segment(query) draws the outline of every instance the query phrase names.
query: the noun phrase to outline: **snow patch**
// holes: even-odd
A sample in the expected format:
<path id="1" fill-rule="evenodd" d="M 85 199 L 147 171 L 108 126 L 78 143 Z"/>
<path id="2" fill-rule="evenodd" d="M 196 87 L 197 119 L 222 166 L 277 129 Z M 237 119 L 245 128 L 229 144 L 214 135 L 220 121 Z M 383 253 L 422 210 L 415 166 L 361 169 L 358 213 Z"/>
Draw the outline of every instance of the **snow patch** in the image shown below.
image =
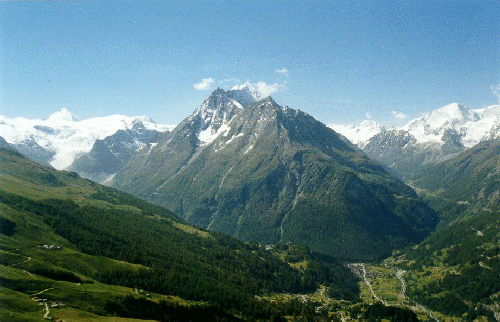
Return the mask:
<path id="1" fill-rule="evenodd" d="M 116 175 L 116 174 L 117 173 L 113 174 L 107 177 L 102 183 L 102 185 L 106 185 L 110 183 Z"/>
<path id="2" fill-rule="evenodd" d="M 202 141 L 202 145 L 207 145 L 213 142 L 219 135 L 224 134 L 228 131 L 229 131 L 230 127 L 225 123 L 218 128 L 219 129 L 214 129 L 212 125 L 212 124 L 206 129 L 202 131 L 198 134 L 198 138 L 201 143 Z"/>

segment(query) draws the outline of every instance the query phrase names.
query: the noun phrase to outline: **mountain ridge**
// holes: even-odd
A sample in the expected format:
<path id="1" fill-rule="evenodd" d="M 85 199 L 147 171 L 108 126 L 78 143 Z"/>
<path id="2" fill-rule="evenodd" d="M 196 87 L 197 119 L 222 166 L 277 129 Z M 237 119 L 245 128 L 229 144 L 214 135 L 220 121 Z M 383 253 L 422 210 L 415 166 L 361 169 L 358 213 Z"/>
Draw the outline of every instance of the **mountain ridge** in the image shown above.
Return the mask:
<path id="1" fill-rule="evenodd" d="M 355 142 L 369 157 L 384 164 L 390 171 L 403 178 L 410 179 L 428 164 L 436 164 L 446 160 L 461 152 L 471 148 L 482 141 L 500 138 L 500 105 L 492 105 L 482 109 L 471 110 L 457 103 L 453 103 L 437 109 L 419 118 L 409 121 L 403 127 L 386 128 L 371 120 L 366 125 L 364 121 L 358 127 L 350 126 L 328 125 Z"/>
<path id="2" fill-rule="evenodd" d="M 320 122 L 305 113 L 278 105 L 270 96 L 239 109 L 226 92 L 220 89 L 215 91 L 189 116 L 161 142 L 149 151 L 133 159 L 111 180 L 113 186 L 176 211 L 192 224 L 226 233 L 245 241 L 262 243 L 291 242 L 307 242 L 314 250 L 345 258 L 373 258 L 389 252 L 392 248 L 415 242 L 424 236 L 436 222 L 435 214 L 422 203 L 411 189 L 387 174 L 380 165 L 370 160 L 355 146 Z M 212 123 L 202 123 L 200 112 L 220 97 L 219 105 L 210 111 L 220 111 L 217 126 L 209 140 L 204 140 L 203 131 L 213 127 Z"/>

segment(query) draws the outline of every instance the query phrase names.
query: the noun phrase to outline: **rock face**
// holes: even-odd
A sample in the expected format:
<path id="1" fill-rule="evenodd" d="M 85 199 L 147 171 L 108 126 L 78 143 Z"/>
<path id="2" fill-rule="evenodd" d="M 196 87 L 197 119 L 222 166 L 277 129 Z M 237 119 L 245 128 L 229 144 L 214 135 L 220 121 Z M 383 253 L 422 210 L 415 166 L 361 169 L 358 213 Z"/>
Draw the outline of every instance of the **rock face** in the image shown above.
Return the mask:
<path id="1" fill-rule="evenodd" d="M 91 150 L 77 159 L 67 169 L 76 172 L 83 177 L 102 184 L 106 184 L 120 169 L 143 149 L 149 150 L 156 144 L 161 136 L 169 132 L 160 132 L 153 130 L 149 130 L 141 121 L 135 121 L 131 128 L 123 130 L 118 130 L 116 133 L 101 140 L 96 140 Z"/>
<path id="2" fill-rule="evenodd" d="M 369 157 L 383 164 L 387 167 L 394 173 L 406 179 L 412 178 L 428 164 L 436 164 L 447 159 L 464 150 L 464 147 L 461 142 L 458 135 L 452 130 L 447 130 L 442 136 L 442 142 L 431 142 L 419 143 L 415 136 L 406 131 L 393 129 L 391 130 L 384 130 L 374 136 L 364 145 L 363 150 Z"/>
<path id="3" fill-rule="evenodd" d="M 370 160 L 355 146 L 314 118 L 302 112 L 280 106 L 270 97 L 259 100 L 248 88 L 238 88 L 228 91 L 217 89 L 195 111 L 149 151 L 144 150 L 121 170 L 111 182 L 113 186 L 165 206 L 178 213 L 193 224 L 228 234 L 245 241 L 263 243 L 291 242 L 309 244 L 314 250 L 334 255 L 347 260 L 367 260 L 386 255 L 395 247 L 401 247 L 419 241 L 433 229 L 438 220 L 431 209 L 419 200 L 413 190 L 388 174 L 379 164 Z"/>

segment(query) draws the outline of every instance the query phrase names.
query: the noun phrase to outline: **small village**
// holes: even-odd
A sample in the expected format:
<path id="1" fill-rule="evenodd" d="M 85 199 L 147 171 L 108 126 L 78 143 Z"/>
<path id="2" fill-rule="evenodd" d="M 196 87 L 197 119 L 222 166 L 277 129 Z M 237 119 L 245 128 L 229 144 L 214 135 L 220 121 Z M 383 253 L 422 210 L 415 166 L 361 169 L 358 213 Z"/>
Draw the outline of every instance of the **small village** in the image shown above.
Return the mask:
<path id="1" fill-rule="evenodd" d="M 43 318 L 47 320 L 60 322 L 64 322 L 64 320 L 59 319 L 55 319 L 51 316 L 49 316 L 50 312 L 50 309 L 65 307 L 66 306 L 64 303 L 56 301 L 50 301 L 46 298 L 40 298 L 36 296 L 30 297 L 33 301 L 37 302 L 39 306 L 45 306 L 45 313 L 43 317 Z"/>
<path id="2" fill-rule="evenodd" d="M 39 248 L 47 250 L 58 250 L 62 249 L 62 247 L 57 245 L 51 245 L 43 244 L 45 245 L 40 245 Z"/>

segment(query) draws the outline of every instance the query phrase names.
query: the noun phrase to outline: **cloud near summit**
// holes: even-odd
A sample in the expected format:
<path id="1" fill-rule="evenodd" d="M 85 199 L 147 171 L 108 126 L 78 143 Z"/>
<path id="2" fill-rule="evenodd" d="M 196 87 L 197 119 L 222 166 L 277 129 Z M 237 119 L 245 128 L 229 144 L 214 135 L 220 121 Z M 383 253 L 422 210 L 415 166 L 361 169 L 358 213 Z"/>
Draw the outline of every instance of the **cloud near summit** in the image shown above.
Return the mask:
<path id="1" fill-rule="evenodd" d="M 208 90 L 211 84 L 215 82 L 215 79 L 211 77 L 207 78 L 205 78 L 201 80 L 201 82 L 194 84 L 193 85 L 194 88 L 198 90 Z"/>
<path id="2" fill-rule="evenodd" d="M 261 97 L 265 97 L 269 96 L 278 91 L 286 89 L 286 81 L 282 83 L 275 83 L 269 84 L 264 81 L 260 81 L 253 83 L 248 80 L 242 84 L 236 84 L 233 88 L 241 87 L 246 86 L 250 88 Z M 209 77 L 201 80 L 199 83 L 193 84 L 193 88 L 197 90 L 209 90 L 214 83 L 216 83 L 220 86 L 229 85 L 227 84 L 233 82 L 236 83 L 240 83 L 240 81 L 236 79 L 231 79 L 217 80 L 211 77 Z"/>
<path id="3" fill-rule="evenodd" d="M 408 115 L 405 115 L 407 114 L 401 112 L 391 111 L 392 116 L 396 119 L 401 120 L 402 120 L 406 119 Z"/>
<path id="4" fill-rule="evenodd" d="M 286 82 L 281 84 L 275 83 L 271 84 L 267 84 L 267 83 L 263 81 L 259 81 L 259 82 L 252 84 L 251 84 L 260 95 L 262 97 L 266 97 L 280 90 L 285 89 L 286 89 Z"/>

